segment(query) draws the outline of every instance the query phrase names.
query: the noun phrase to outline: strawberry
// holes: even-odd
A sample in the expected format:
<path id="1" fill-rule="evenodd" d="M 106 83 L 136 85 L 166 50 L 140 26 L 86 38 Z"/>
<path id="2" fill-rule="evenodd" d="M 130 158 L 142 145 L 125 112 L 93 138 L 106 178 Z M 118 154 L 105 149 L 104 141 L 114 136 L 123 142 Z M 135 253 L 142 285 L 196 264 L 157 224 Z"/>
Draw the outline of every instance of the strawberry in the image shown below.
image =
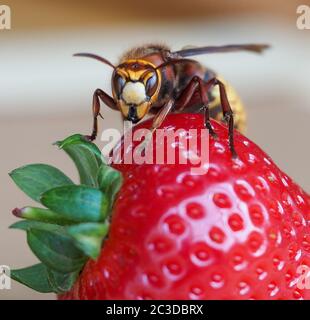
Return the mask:
<path id="1" fill-rule="evenodd" d="M 59 145 L 72 157 L 79 169 L 82 185 L 74 185 L 72 181 L 54 168 L 53 177 L 62 176 L 51 184 L 28 192 L 31 172 L 25 182 L 21 168 L 12 173 L 13 180 L 26 192 L 47 207 L 47 209 L 30 208 L 16 209 L 15 214 L 25 219 L 12 226 L 27 231 L 28 243 L 42 263 L 33 267 L 13 271 L 14 278 L 42 292 L 54 291 L 63 299 L 310 299 L 310 291 L 306 287 L 299 271 L 301 266 L 310 268 L 310 197 L 273 163 L 270 157 L 251 141 L 235 131 L 235 147 L 238 154 L 236 159 L 232 158 L 227 141 L 227 127 L 212 120 L 213 127 L 219 138 L 210 138 L 209 170 L 204 174 L 192 175 L 192 164 L 124 164 L 124 158 L 131 149 L 119 144 L 114 153 L 121 162 L 113 165 L 114 169 L 102 163 L 97 150 L 94 145 L 78 136 L 69 137 Z M 168 116 L 161 127 L 167 130 L 185 129 L 186 139 L 172 144 L 176 151 L 184 147 L 183 142 L 191 139 L 190 129 L 198 129 L 198 139 L 203 126 L 203 117 L 198 114 L 174 114 Z M 149 128 L 150 120 L 137 125 L 134 129 Z M 36 177 L 44 175 L 42 169 L 36 171 Z M 61 248 L 54 245 L 53 239 L 62 244 Z M 67 257 L 64 263 L 57 252 Z M 157 149 L 155 134 L 151 139 Z M 51 254 L 59 260 L 56 264 L 51 258 Z M 85 198 L 92 209 L 84 204 Z M 85 149 L 77 151 L 77 147 Z"/>

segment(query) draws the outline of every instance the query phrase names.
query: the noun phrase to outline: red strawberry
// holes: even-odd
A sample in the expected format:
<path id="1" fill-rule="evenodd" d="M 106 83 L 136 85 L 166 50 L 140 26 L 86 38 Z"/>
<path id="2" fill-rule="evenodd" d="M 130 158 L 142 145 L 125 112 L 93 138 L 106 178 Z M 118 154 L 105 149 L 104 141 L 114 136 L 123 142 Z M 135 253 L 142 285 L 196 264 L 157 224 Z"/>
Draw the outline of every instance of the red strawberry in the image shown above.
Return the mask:
<path id="1" fill-rule="evenodd" d="M 127 165 L 119 164 L 114 166 L 123 173 L 124 182 L 114 206 L 108 238 L 104 243 L 98 260 L 88 260 L 73 288 L 63 295 L 61 299 L 310 299 L 310 290 L 302 287 L 299 269 L 302 265 L 310 267 L 310 197 L 284 173 L 273 162 L 259 147 L 239 133 L 235 132 L 235 145 L 239 158 L 232 159 L 228 146 L 226 127 L 212 120 L 218 140 L 210 139 L 210 168 L 205 175 L 191 175 L 190 164 L 177 165 L 155 164 Z M 203 129 L 202 115 L 168 115 L 162 127 L 173 129 Z M 134 128 L 149 128 L 151 121 L 147 121 Z M 177 152 L 181 145 L 176 145 Z"/>

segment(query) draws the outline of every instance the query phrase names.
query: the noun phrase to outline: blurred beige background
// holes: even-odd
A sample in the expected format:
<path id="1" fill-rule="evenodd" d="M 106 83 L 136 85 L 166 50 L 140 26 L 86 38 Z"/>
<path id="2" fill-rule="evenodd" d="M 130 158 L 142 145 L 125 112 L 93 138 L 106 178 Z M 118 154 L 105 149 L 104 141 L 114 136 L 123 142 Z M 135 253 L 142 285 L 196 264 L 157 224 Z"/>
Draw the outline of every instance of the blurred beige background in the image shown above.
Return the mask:
<path id="1" fill-rule="evenodd" d="M 198 60 L 216 70 L 234 85 L 243 99 L 248 111 L 249 121 L 248 136 L 266 150 L 283 170 L 291 176 L 309 192 L 310 188 L 310 175 L 309 171 L 310 155 L 309 141 L 310 99 L 309 75 L 310 71 L 310 30 L 299 31 L 296 27 L 296 7 L 308 1 L 222 1 L 194 0 L 190 2 L 157 0 L 141 1 L 136 0 L 126 1 L 5 1 L 12 9 L 12 31 L 0 31 L 0 134 L 1 140 L 0 173 L 0 198 L 1 202 L 0 223 L 0 263 L 16 268 L 33 264 L 36 260 L 26 245 L 25 236 L 21 231 L 8 230 L 8 226 L 16 220 L 11 214 L 11 208 L 32 204 L 9 179 L 8 172 L 17 167 L 28 163 L 45 162 L 59 167 L 69 175 L 77 178 L 72 164 L 63 153 L 52 146 L 53 142 L 75 132 L 88 133 L 91 127 L 91 97 L 94 90 L 98 87 L 110 92 L 111 69 L 92 60 L 72 58 L 72 53 L 84 51 L 99 53 L 115 63 L 123 51 L 134 45 L 150 42 L 165 42 L 176 50 L 185 45 L 214 45 L 251 42 L 268 42 L 274 47 L 262 56 L 243 53 L 223 54 L 197 57 Z M 13 282 L 11 290 L 0 290 L 0 299 L 53 299 L 54 295 L 40 295 Z M 112 127 L 121 128 L 120 114 L 104 108 L 105 120 L 100 122 L 100 127 Z"/>

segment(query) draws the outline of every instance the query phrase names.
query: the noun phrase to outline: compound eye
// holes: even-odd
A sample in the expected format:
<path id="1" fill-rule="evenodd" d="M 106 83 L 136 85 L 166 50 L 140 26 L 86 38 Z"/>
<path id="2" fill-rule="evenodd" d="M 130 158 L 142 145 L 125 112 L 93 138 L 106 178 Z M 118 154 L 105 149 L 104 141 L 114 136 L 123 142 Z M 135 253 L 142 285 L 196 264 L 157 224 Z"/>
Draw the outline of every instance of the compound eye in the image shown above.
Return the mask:
<path id="1" fill-rule="evenodd" d="M 158 83 L 156 74 L 154 74 L 147 80 L 146 85 L 146 93 L 149 97 L 153 96 L 156 91 Z"/>
<path id="2" fill-rule="evenodd" d="M 113 78 L 113 84 L 114 92 L 119 99 L 122 92 L 124 86 L 126 82 L 126 81 L 121 75 L 117 74 L 115 74 Z"/>

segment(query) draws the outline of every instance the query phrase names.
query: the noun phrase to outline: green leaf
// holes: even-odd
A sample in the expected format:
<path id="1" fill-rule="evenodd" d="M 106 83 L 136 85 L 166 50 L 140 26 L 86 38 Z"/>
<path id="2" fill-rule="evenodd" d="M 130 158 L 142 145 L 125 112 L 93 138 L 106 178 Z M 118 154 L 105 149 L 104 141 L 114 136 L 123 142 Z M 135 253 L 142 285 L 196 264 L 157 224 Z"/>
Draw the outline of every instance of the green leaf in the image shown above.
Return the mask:
<path id="1" fill-rule="evenodd" d="M 85 263 L 86 259 L 82 251 L 77 248 L 76 247 L 72 238 L 68 235 L 57 232 L 52 232 L 43 230 L 35 229 L 30 229 L 30 231 L 27 231 L 27 240 L 28 244 L 33 252 L 38 258 L 42 262 L 49 268 L 61 272 L 66 273 L 70 273 L 74 271 L 80 270 Z"/>
<path id="2" fill-rule="evenodd" d="M 78 276 L 80 271 L 79 270 L 71 273 L 60 273 L 56 271 L 49 269 L 47 270 L 48 276 L 48 281 L 50 285 L 55 293 L 60 294 L 64 293 L 70 290 L 74 284 Z"/>
<path id="3" fill-rule="evenodd" d="M 39 221 L 23 220 L 15 223 L 10 226 L 11 229 L 17 229 L 26 231 L 30 231 L 32 229 L 42 230 L 46 231 L 62 233 L 66 232 L 65 228 L 62 226 L 61 226 L 54 224 L 47 223 Z"/>
<path id="4" fill-rule="evenodd" d="M 65 149 L 69 146 L 76 145 L 82 145 L 86 148 L 87 148 L 95 155 L 98 162 L 98 164 L 102 164 L 103 160 L 101 153 L 101 152 L 97 146 L 93 143 L 86 139 L 84 135 L 78 134 L 74 134 L 61 141 L 57 141 L 55 144 L 61 149 Z"/>
<path id="5" fill-rule="evenodd" d="M 108 231 L 108 223 L 82 223 L 84 224 L 75 225 L 67 227 L 67 232 L 74 238 L 76 242 L 76 246 L 81 250 L 89 257 L 96 259 L 99 255 L 101 250 L 101 246 L 103 239 L 106 235 Z"/>
<path id="6" fill-rule="evenodd" d="M 46 267 L 45 277 L 48 281 L 50 287 L 48 292 L 52 292 L 61 293 L 69 290 L 77 277 L 79 272 L 85 263 L 87 258 L 81 250 L 75 244 L 76 240 L 70 236 L 66 229 L 64 227 L 53 224 L 35 221 L 22 220 L 12 225 L 11 228 L 19 229 L 27 231 L 27 240 L 29 245 L 33 252 Z"/>
<path id="7" fill-rule="evenodd" d="M 88 258 L 96 259 L 101 251 L 102 241 L 106 237 L 109 225 L 107 221 L 115 197 L 120 188 L 123 179 L 119 172 L 105 165 L 100 151 L 96 145 L 88 141 L 81 135 L 77 134 L 55 143 L 71 157 L 77 167 L 82 185 L 76 185 L 64 174 L 56 168 L 45 164 L 34 164 L 22 167 L 12 171 L 10 175 L 17 185 L 28 195 L 33 199 L 42 203 L 48 208 L 28 207 L 12 210 L 17 217 L 27 219 L 13 224 L 11 228 L 26 231 L 28 244 L 32 251 L 42 263 L 31 267 L 12 271 L 12 278 L 40 292 L 47 292 L 64 293 L 71 289 Z"/>
<path id="8" fill-rule="evenodd" d="M 30 288 L 42 293 L 46 293 L 53 292 L 53 289 L 50 284 L 48 280 L 47 268 L 46 268 L 44 264 L 40 263 L 40 264 L 33 265 L 33 266 L 20 269 L 14 270 L 11 271 L 11 278 L 20 283 L 25 285 Z"/>
<path id="9" fill-rule="evenodd" d="M 42 193 L 52 188 L 59 186 L 73 184 L 73 182 L 63 173 L 58 169 L 52 166 L 44 164 L 31 164 L 16 169 L 11 172 L 10 175 L 13 180 L 19 188 L 35 201 L 40 201 L 40 197 Z"/>
<path id="10" fill-rule="evenodd" d="M 99 187 L 102 191 L 104 193 L 109 197 L 111 206 L 113 205 L 115 198 L 116 195 L 119 191 L 123 182 L 122 175 L 119 171 L 114 169 L 111 167 L 104 164 L 100 166 L 98 173 L 98 183 Z"/>
<path id="11" fill-rule="evenodd" d="M 51 210 L 42 208 L 32 207 L 26 207 L 19 209 L 17 208 L 13 210 L 13 214 L 17 216 L 18 217 L 26 219 L 56 224 L 63 225 L 73 224 L 75 222 L 74 221 L 67 219 L 61 214 L 59 214 Z"/>
<path id="12" fill-rule="evenodd" d="M 78 170 L 81 184 L 84 184 L 90 186 L 97 187 L 97 175 L 99 167 L 103 162 L 103 158 L 100 151 L 97 146 L 89 141 L 83 136 L 79 134 L 75 134 L 65 139 L 66 140 L 56 142 L 56 145 L 67 153 L 74 162 Z"/>
<path id="13" fill-rule="evenodd" d="M 42 195 L 41 201 L 45 206 L 51 210 L 61 214 L 68 219 L 78 222 L 96 222 L 103 221 L 107 215 L 109 210 L 109 201 L 106 195 L 103 194 L 100 190 L 82 185 L 68 185 L 70 186 L 59 187 L 49 190 Z"/>

